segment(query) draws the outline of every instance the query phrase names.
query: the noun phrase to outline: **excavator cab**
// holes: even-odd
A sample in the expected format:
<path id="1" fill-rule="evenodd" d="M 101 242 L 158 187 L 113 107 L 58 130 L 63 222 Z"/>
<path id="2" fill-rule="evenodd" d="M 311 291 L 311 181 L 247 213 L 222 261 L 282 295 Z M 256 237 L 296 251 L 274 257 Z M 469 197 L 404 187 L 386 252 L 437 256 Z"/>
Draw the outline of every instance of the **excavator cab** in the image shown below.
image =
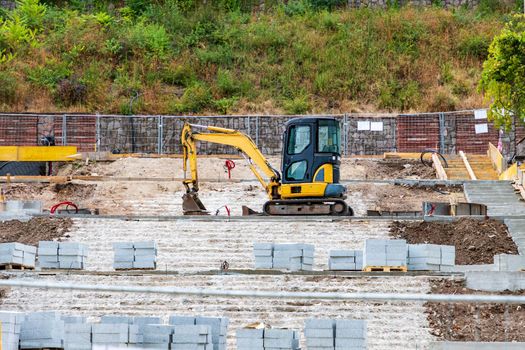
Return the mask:
<path id="1" fill-rule="evenodd" d="M 341 156 L 340 149 L 340 124 L 335 118 L 297 118 L 291 120 L 287 123 L 283 139 L 282 170 L 282 183 L 294 188 L 294 193 L 298 194 L 302 193 L 302 189 L 296 184 L 324 183 L 328 184 L 322 193 L 318 193 L 314 196 L 323 197 L 344 197 L 345 187 L 339 184 Z"/>

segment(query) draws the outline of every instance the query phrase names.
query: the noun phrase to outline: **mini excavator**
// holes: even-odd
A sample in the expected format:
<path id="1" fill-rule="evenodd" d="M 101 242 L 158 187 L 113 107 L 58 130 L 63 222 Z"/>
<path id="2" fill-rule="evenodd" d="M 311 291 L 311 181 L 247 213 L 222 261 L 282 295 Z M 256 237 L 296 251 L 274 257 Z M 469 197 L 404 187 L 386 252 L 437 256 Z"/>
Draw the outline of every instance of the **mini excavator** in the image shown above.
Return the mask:
<path id="1" fill-rule="evenodd" d="M 206 215 L 209 214 L 198 196 L 199 186 L 197 167 L 197 142 L 208 142 L 231 146 L 239 150 L 247 161 L 250 168 L 265 190 L 270 200 L 264 204 L 263 211 L 264 215 L 327 215 L 346 216 L 353 215 L 353 210 L 345 203 L 346 187 L 339 183 L 341 158 L 340 145 L 340 124 L 335 118 L 293 118 L 286 123 L 283 139 L 284 148 L 282 154 L 282 172 L 277 171 L 267 160 L 250 137 L 239 131 L 220 127 L 196 125 L 185 122 L 181 137 L 183 152 L 184 184 L 186 191 L 183 197 L 183 211 L 185 215 Z M 250 210 L 243 210 L 243 215 L 255 213 Z M 188 162 L 190 170 L 190 177 L 186 177 Z M 204 132 L 195 132 L 196 128 Z"/>

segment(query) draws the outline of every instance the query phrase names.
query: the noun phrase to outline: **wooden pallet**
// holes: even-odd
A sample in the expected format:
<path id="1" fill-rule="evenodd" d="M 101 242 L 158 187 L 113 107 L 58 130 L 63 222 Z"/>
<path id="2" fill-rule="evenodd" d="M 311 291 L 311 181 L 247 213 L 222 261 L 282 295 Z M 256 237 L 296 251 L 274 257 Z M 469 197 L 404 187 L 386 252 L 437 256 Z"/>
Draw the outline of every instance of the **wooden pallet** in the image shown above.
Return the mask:
<path id="1" fill-rule="evenodd" d="M 21 271 L 28 270 L 34 270 L 34 267 L 30 266 L 26 266 L 21 264 L 1 264 L 0 266 L 0 270 L 4 270 L 8 271 L 13 270 L 17 270 Z"/>
<path id="2" fill-rule="evenodd" d="M 407 272 L 407 267 L 405 266 L 367 266 L 362 270 L 365 272 Z"/>

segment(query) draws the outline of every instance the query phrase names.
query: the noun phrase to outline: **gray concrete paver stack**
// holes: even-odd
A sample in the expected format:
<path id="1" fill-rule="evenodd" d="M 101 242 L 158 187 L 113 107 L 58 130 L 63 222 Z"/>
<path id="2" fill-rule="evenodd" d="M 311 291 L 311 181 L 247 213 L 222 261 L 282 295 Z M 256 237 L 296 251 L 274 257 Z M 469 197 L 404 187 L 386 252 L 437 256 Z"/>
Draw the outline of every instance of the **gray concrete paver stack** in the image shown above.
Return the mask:
<path id="1" fill-rule="evenodd" d="M 2 333 L 2 340 L 1 344 L 3 350 L 17 350 L 19 346 L 21 326 L 25 318 L 25 314 L 18 312 L 5 312 L 1 311 L 0 314 L 0 318 Z"/>
<path id="2" fill-rule="evenodd" d="M 20 265 L 25 267 L 34 268 L 35 266 L 36 247 L 15 242 L 5 243 L 0 244 L 0 265 Z"/>
<path id="3" fill-rule="evenodd" d="M 363 269 L 363 250 L 345 250 L 339 249 L 337 250 L 330 250 L 330 255 L 328 263 L 329 270 L 336 271 L 346 271 L 344 270 L 353 271 L 359 271 Z"/>
<path id="4" fill-rule="evenodd" d="M 115 270 L 124 269 L 155 269 L 157 261 L 157 245 L 155 241 L 148 241 L 144 242 L 119 242 L 113 243 L 114 255 L 114 261 L 113 266 Z"/>
<path id="5" fill-rule="evenodd" d="M 299 243 L 279 244 L 273 243 L 259 243 L 255 242 L 253 246 L 254 250 L 255 268 L 258 269 L 284 269 L 292 271 L 309 271 L 313 270 L 314 258 L 314 253 L 315 249 L 313 245 L 309 244 Z"/>

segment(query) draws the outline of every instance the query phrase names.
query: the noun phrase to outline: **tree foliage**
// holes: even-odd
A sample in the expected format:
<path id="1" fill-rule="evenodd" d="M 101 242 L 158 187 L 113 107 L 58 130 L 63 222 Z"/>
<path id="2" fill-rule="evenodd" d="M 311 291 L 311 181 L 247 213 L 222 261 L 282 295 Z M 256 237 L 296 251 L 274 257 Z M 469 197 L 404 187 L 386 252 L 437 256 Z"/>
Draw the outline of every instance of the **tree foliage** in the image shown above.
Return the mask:
<path id="1" fill-rule="evenodd" d="M 491 102 L 489 112 L 489 117 L 495 121 L 497 125 L 503 125 L 509 128 L 512 122 L 512 117 L 515 116 L 525 122 L 525 16 L 521 15 L 516 15 L 504 28 L 501 33 L 494 38 L 489 48 L 489 54 L 487 60 L 484 62 L 482 76 L 480 82 L 479 87 L 484 93 L 486 98 Z"/>

